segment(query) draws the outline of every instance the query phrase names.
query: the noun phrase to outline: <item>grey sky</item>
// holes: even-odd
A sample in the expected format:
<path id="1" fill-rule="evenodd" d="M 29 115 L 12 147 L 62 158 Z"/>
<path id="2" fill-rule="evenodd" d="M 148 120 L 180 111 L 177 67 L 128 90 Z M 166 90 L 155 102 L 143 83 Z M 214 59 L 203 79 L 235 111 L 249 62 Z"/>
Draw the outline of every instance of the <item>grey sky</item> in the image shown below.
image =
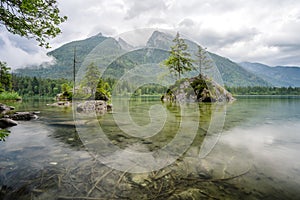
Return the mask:
<path id="1" fill-rule="evenodd" d="M 63 33 L 50 41 L 51 47 L 56 48 L 68 42 L 85 38 L 100 32 L 108 36 L 113 36 L 139 28 L 159 28 L 175 30 L 180 32 L 205 47 L 210 51 L 238 62 L 242 61 L 259 62 L 270 65 L 295 65 L 300 66 L 300 1 L 295 0 L 223 0 L 112 0 L 58 0 L 60 10 L 62 15 L 68 15 L 68 21 L 61 26 Z M 38 47 L 36 42 L 15 36 L 0 28 L 0 60 L 6 61 L 13 68 L 52 60 L 46 56 L 47 50 Z"/>

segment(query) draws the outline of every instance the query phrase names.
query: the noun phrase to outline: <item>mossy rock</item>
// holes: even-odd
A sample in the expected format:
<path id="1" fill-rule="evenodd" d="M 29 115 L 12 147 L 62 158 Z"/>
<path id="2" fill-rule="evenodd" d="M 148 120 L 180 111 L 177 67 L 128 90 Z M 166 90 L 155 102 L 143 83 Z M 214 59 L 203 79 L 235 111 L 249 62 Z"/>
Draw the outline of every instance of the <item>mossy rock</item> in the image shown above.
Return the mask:
<path id="1" fill-rule="evenodd" d="M 166 93 L 161 97 L 161 101 L 167 101 L 172 102 L 174 101 L 181 102 L 230 102 L 235 100 L 229 92 L 223 87 L 218 84 L 214 81 L 210 79 L 205 76 L 200 75 L 200 76 L 189 78 L 184 78 L 176 81 L 174 85 L 170 86 Z"/>

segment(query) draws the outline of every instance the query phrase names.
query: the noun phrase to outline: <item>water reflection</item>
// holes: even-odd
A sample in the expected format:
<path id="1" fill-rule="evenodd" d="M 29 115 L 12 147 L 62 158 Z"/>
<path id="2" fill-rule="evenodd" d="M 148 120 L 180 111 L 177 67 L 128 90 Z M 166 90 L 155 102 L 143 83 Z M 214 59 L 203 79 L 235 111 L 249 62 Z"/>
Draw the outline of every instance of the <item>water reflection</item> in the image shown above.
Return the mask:
<path id="1" fill-rule="evenodd" d="M 300 130 L 300 99 L 240 99 L 232 104 L 222 106 L 214 104 L 202 104 L 198 106 L 201 116 L 193 115 L 192 109 L 186 119 L 199 123 L 199 128 L 193 142 L 180 158 L 165 168 L 147 173 L 131 173 L 124 171 L 113 170 L 99 162 L 98 155 L 85 149 L 75 130 L 72 109 L 45 107 L 46 102 L 24 102 L 18 105 L 18 110 L 41 110 L 40 118 L 36 121 L 22 122 L 16 127 L 11 128 L 11 133 L 6 142 L 0 144 L 0 199 L 65 199 L 80 198 L 85 199 L 99 197 L 106 199 L 183 199 L 191 198 L 198 199 L 298 199 L 300 195 L 298 190 L 300 183 L 300 165 L 298 157 L 299 152 L 300 136 L 296 130 Z M 117 126 L 111 113 L 91 119 L 84 119 L 88 122 L 83 124 L 87 127 L 86 132 L 87 138 L 93 134 L 93 128 L 95 124 L 100 125 L 113 145 L 117 145 L 121 149 L 128 149 L 142 151 L 154 151 L 163 147 L 170 142 L 178 130 L 183 116 L 178 106 L 169 104 L 163 104 L 168 113 L 166 123 L 160 133 L 148 138 L 140 138 L 131 136 L 125 133 Z M 226 109 L 226 118 L 224 130 L 213 150 L 202 158 L 198 156 L 214 115 L 218 113 L 223 113 Z M 130 111 L 132 119 L 139 125 L 146 125 L 151 121 L 148 112 L 151 105 L 158 103 L 151 100 L 130 101 Z"/>

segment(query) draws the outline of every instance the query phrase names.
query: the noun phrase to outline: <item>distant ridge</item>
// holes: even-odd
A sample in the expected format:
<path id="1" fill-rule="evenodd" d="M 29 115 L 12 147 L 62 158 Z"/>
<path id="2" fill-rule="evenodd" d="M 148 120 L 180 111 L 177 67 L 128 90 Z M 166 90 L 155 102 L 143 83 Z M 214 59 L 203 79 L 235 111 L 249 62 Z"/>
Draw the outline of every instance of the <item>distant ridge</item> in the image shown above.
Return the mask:
<path id="1" fill-rule="evenodd" d="M 251 72 L 260 77 L 271 84 L 276 87 L 290 87 L 288 86 L 295 87 L 300 87 L 300 67 L 282 66 L 271 67 L 260 63 L 243 62 L 239 64 L 245 69 Z"/>
<path id="2" fill-rule="evenodd" d="M 143 65 L 156 62 L 158 64 L 169 56 L 170 47 L 173 43 L 173 36 L 167 33 L 158 31 L 154 31 L 147 41 L 146 46 L 136 49 L 122 38 L 115 39 L 111 37 L 104 36 L 100 33 L 87 39 L 70 42 L 48 53 L 48 55 L 54 57 L 56 61 L 55 64 L 49 65 L 47 67 L 35 66 L 17 69 L 14 73 L 21 76 L 25 76 L 51 78 L 64 78 L 71 79 L 74 51 L 76 45 L 76 63 L 77 69 L 83 64 L 89 64 L 89 62 L 94 62 L 102 72 L 107 68 L 106 74 L 113 78 L 119 77 L 124 71 L 130 69 L 135 65 L 143 61 Z M 270 81 L 262 78 L 249 70 L 247 70 L 236 63 L 228 59 L 213 53 L 209 53 L 209 54 L 215 63 L 221 75 L 225 85 L 230 86 L 269 86 L 271 85 Z M 194 55 L 197 50 L 197 44 L 189 40 L 185 40 L 188 45 L 192 55 Z M 151 70 L 146 69 L 145 73 L 151 73 Z M 125 54 L 122 58 L 113 57 L 122 55 Z M 110 63 L 110 60 L 118 59 L 114 62 Z"/>

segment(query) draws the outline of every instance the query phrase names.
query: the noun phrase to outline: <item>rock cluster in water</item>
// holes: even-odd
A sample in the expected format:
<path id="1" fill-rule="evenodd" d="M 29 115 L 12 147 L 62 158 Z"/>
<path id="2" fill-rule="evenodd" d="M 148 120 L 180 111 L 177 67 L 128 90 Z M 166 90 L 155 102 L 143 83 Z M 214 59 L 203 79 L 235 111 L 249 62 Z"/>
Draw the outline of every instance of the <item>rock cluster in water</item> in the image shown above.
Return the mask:
<path id="1" fill-rule="evenodd" d="M 37 114 L 40 112 L 14 112 L 15 108 L 11 106 L 8 106 L 4 104 L 0 104 L 0 128 L 7 128 L 13 126 L 15 126 L 19 123 L 15 122 L 21 120 L 27 120 L 36 119 L 38 118 Z"/>
<path id="2" fill-rule="evenodd" d="M 69 101 L 59 101 L 51 104 L 47 104 L 47 106 L 53 106 L 64 107 L 68 107 L 72 106 L 72 103 Z"/>
<path id="3" fill-rule="evenodd" d="M 91 112 L 95 111 L 98 114 L 103 114 L 107 112 L 107 111 L 111 111 L 112 107 L 112 105 L 108 104 L 106 101 L 102 100 L 87 100 L 89 101 L 85 101 L 78 104 L 76 110 L 78 111 L 76 112 L 83 113 Z"/>
<path id="4" fill-rule="evenodd" d="M 161 98 L 162 101 L 175 102 L 231 102 L 235 100 L 230 92 L 229 92 L 223 87 L 214 81 L 206 77 L 201 75 L 196 77 L 180 79 L 175 84 L 170 87 L 167 91 Z"/>

